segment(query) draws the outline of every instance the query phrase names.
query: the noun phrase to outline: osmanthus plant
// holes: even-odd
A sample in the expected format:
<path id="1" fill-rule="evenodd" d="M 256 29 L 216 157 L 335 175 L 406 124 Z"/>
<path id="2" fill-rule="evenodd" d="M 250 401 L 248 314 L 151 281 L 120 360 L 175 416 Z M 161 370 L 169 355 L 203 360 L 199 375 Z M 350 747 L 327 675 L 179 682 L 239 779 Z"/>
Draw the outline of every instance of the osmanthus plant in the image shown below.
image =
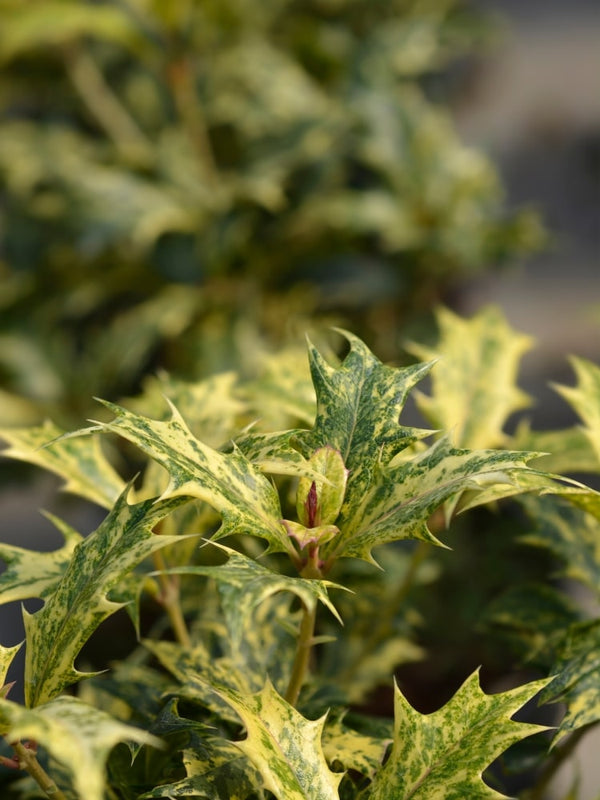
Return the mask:
<path id="1" fill-rule="evenodd" d="M 1 647 L 0 731 L 5 740 L 4 764 L 27 772 L 6 771 L 5 796 L 122 800 L 187 797 L 214 800 L 381 800 L 506 797 L 503 786 L 482 774 L 507 749 L 545 727 L 512 717 L 540 691 L 549 700 L 563 699 L 568 711 L 556 739 L 586 729 L 600 718 L 600 680 L 596 657 L 600 622 L 570 616 L 551 626 L 540 602 L 542 587 L 521 590 L 522 604 L 501 597 L 489 617 L 491 629 L 500 622 L 523 642 L 556 658 L 530 682 L 492 695 L 482 691 L 477 671 L 467 677 L 451 699 L 434 713 L 420 714 L 395 685 L 393 720 L 370 715 L 365 702 L 374 688 L 392 684 L 397 665 L 423 657 L 415 632 L 419 622 L 410 604 L 414 586 L 435 591 L 436 569 L 433 554 L 458 511 L 525 495 L 524 505 L 537 521 L 528 543 L 549 548 L 565 560 L 565 573 L 597 588 L 600 571 L 599 494 L 542 468 L 533 432 L 521 427 L 514 441 L 533 441 L 535 450 L 512 447 L 503 423 L 525 398 L 514 386 L 517 364 L 526 344 L 492 308 L 468 322 L 441 311 L 437 365 L 423 349 L 426 361 L 402 368 L 383 365 L 354 335 L 344 333 L 348 351 L 341 361 L 309 344 L 309 370 L 285 368 L 286 353 L 275 355 L 263 379 L 243 384 L 227 373 L 190 385 L 165 376 L 148 381 L 143 394 L 121 406 L 105 404 L 112 417 L 70 435 L 53 426 L 3 431 L 7 456 L 31 462 L 62 476 L 69 491 L 107 510 L 99 527 L 85 538 L 61 519 L 51 518 L 65 541 L 52 553 L 1 545 L 0 600 L 42 599 L 36 612 L 25 612 L 24 705 L 13 702 L 5 679 L 20 645 Z M 546 435 L 574 455 L 563 471 L 600 464 L 600 369 L 577 361 L 580 386 L 566 392 L 588 429 Z M 114 663 L 85 664 L 87 642 L 102 636 L 104 620 L 124 609 L 134 627 L 129 655 Z M 99 445 L 105 433 L 135 447 L 148 461 L 138 477 L 123 481 Z M 430 373 L 430 397 L 417 394 L 418 403 L 439 431 L 402 425 L 399 419 L 410 392 Z M 545 782 L 565 748 L 553 742 L 539 786 Z M 267 409 L 291 423 L 286 430 L 272 430 Z"/>

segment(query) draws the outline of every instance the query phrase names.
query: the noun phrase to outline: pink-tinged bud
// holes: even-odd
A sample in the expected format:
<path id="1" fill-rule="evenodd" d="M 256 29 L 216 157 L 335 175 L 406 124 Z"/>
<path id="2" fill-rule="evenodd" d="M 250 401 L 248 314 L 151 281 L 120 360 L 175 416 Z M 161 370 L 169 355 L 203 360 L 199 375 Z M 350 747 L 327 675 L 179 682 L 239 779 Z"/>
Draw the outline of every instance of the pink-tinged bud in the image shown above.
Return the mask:
<path id="1" fill-rule="evenodd" d="M 304 477 L 299 480 L 297 493 L 296 508 L 299 520 L 305 526 L 310 528 L 334 523 L 339 514 L 344 498 L 348 472 L 345 467 L 340 453 L 332 447 L 326 446 L 315 450 L 309 461 L 310 469 L 323 477 Z"/>

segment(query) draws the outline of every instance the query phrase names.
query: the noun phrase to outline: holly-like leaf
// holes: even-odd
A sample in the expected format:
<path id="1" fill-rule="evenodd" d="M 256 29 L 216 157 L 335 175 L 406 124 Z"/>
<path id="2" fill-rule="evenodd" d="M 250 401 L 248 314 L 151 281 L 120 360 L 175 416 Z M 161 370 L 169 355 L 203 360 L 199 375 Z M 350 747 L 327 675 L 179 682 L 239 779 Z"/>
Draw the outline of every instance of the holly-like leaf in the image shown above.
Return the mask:
<path id="1" fill-rule="evenodd" d="M 0 576 L 0 604 L 33 597 L 44 598 L 52 592 L 64 573 L 76 547 L 82 540 L 82 536 L 66 523 L 51 515 L 47 515 L 54 523 L 64 538 L 63 546 L 51 552 L 39 552 L 0 543 L 0 558 L 7 564 L 7 568 Z"/>
<path id="2" fill-rule="evenodd" d="M 556 386 L 557 391 L 566 398 L 582 419 L 585 425 L 584 430 L 600 464 L 600 367 L 591 362 L 581 358 L 572 358 L 571 363 L 575 371 L 578 383 L 576 387 Z"/>
<path id="3" fill-rule="evenodd" d="M 389 758 L 373 781 L 370 800 L 463 800 L 492 800 L 506 797 L 483 783 L 482 773 L 503 751 L 516 742 L 546 728 L 542 726 L 512 721 L 512 716 L 547 684 L 547 680 L 536 681 L 506 692 L 490 695 L 483 693 L 480 687 L 478 673 L 473 673 L 445 706 L 432 714 L 422 715 L 411 706 L 397 687 L 395 693 L 395 714 L 394 741 Z"/>
<path id="4" fill-rule="evenodd" d="M 177 410 L 172 406 L 172 417 L 167 421 L 159 421 L 140 416 L 113 404 L 105 403 L 117 415 L 111 422 L 98 424 L 97 430 L 113 432 L 132 442 L 166 469 L 170 476 L 169 486 L 161 498 L 194 497 L 206 502 L 219 512 L 223 523 L 213 538 L 218 539 L 234 533 L 243 533 L 267 539 L 269 551 L 289 551 L 293 549 L 281 521 L 282 515 L 277 492 L 270 481 L 238 450 L 228 454 L 216 451 L 194 437 Z"/>
<path id="5" fill-rule="evenodd" d="M 412 538 L 439 544 L 439 540 L 428 530 L 427 522 L 433 512 L 445 503 L 454 499 L 468 489 L 478 491 L 497 484 L 511 486 L 514 476 L 526 470 L 526 463 L 532 454 L 497 450 L 472 451 L 453 448 L 446 438 L 442 438 L 425 451 L 408 460 L 400 458 L 385 465 L 375 463 L 371 465 L 369 485 L 364 487 L 360 495 L 349 491 L 337 523 L 341 533 L 325 546 L 325 557 L 352 556 L 372 561 L 371 548 L 392 541 Z"/>
<path id="6" fill-rule="evenodd" d="M 326 721 L 323 737 L 323 750 L 329 764 L 340 764 L 345 770 L 352 769 L 371 779 L 381 768 L 387 749 L 392 742 L 392 738 L 376 737 L 356 731 L 344 724 L 343 719 L 337 718 Z"/>
<path id="7" fill-rule="evenodd" d="M 553 671 L 556 676 L 540 695 L 540 702 L 556 702 L 561 701 L 566 704 L 566 711 L 553 742 L 553 746 L 567 734 L 586 725 L 600 721 L 600 618 L 591 622 L 577 623 L 570 628 Z"/>
<path id="8" fill-rule="evenodd" d="M 104 766 L 111 750 L 118 742 L 135 742 L 158 748 L 162 746 L 160 739 L 142 730 L 119 722 L 103 711 L 90 706 L 71 696 L 61 696 L 31 710 L 6 700 L 0 700 L 0 723 L 7 739 L 11 741 L 32 740 L 48 751 L 70 774 L 74 791 L 79 800 L 104 800 L 105 794 Z"/>
<path id="9" fill-rule="evenodd" d="M 1 455 L 34 464 L 52 472 L 65 480 L 64 490 L 89 500 L 109 510 L 126 485 L 109 463 L 102 451 L 98 437 L 72 438 L 64 435 L 64 431 L 50 421 L 41 426 L 21 429 L 2 429 L 0 435 L 10 446 L 2 451 Z"/>
<path id="10" fill-rule="evenodd" d="M 260 604 L 277 592 L 289 592 L 297 596 L 306 608 L 313 611 L 319 602 L 326 606 L 337 619 L 341 622 L 337 611 L 328 596 L 328 587 L 342 588 L 329 581 L 289 577 L 273 571 L 244 555 L 223 545 L 213 544 L 228 555 L 227 564 L 215 566 L 196 565 L 172 567 L 167 574 L 194 575 L 206 576 L 215 580 L 219 586 L 222 605 L 234 647 L 239 645 L 244 631 Z"/>
<path id="11" fill-rule="evenodd" d="M 5 647 L 0 644 L 0 693 L 5 684 L 8 670 L 14 658 L 21 647 L 21 644 L 10 647 Z"/>
<path id="12" fill-rule="evenodd" d="M 438 429 L 449 431 L 453 444 L 459 447 L 474 448 L 489 448 L 505 444 L 504 423 L 513 412 L 529 405 L 529 397 L 516 387 L 515 383 L 521 356 L 531 347 L 532 341 L 528 336 L 515 332 L 508 324 L 501 311 L 495 307 L 487 307 L 468 321 L 443 308 L 438 310 L 436 316 L 440 334 L 438 342 L 434 348 L 411 344 L 410 348 L 419 358 L 428 359 L 439 358 L 431 377 L 431 396 L 415 393 L 418 406 L 429 422 Z"/>
<path id="13" fill-rule="evenodd" d="M 85 643 L 101 622 L 124 605 L 109 599 L 110 590 L 142 560 L 156 550 L 177 541 L 178 537 L 155 535 L 151 528 L 182 501 L 175 499 L 156 502 L 149 500 L 132 506 L 127 503 L 128 488 L 118 500 L 113 509 L 97 529 L 76 546 L 61 581 L 47 598 L 44 607 L 32 615 L 24 611 L 26 637 L 25 692 L 26 704 L 30 707 L 46 702 L 56 696 L 68 686 L 86 676 L 73 667 L 74 660 Z"/>
<path id="14" fill-rule="evenodd" d="M 247 734 L 245 739 L 235 743 L 260 772 L 264 787 L 273 793 L 278 800 L 338 800 L 338 787 L 343 774 L 332 772 L 327 764 L 323 751 L 322 738 L 325 717 L 312 721 L 305 718 L 282 698 L 268 681 L 258 694 L 244 695 L 229 687 L 212 685 L 213 690 L 232 707 L 243 721 Z"/>

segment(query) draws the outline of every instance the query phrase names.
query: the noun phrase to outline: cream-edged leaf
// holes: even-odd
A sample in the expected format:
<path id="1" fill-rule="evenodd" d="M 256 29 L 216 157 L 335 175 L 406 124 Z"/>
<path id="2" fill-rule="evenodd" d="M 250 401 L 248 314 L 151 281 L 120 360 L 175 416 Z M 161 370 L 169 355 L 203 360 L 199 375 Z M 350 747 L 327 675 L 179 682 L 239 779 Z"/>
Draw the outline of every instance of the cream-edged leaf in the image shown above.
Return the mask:
<path id="1" fill-rule="evenodd" d="M 413 344 L 410 348 L 420 359 L 439 359 L 431 376 L 431 396 L 415 393 L 419 408 L 434 427 L 451 432 L 451 438 L 454 446 L 474 449 L 496 447 L 505 443 L 504 424 L 513 412 L 529 405 L 529 397 L 515 385 L 521 356 L 533 345 L 530 337 L 513 331 L 498 308 L 491 306 L 484 309 L 471 319 L 464 319 L 444 308 L 438 309 L 436 317 L 439 328 L 439 341 L 433 349 Z"/>
<path id="2" fill-rule="evenodd" d="M 600 366 L 581 358 L 572 358 L 571 362 L 577 378 L 577 387 L 555 386 L 556 390 L 568 401 L 580 416 L 584 424 L 584 430 L 600 464 Z"/>
<path id="3" fill-rule="evenodd" d="M 278 495 L 270 480 L 237 449 L 230 453 L 222 453 L 201 442 L 193 435 L 176 409 L 172 405 L 172 415 L 168 421 L 155 420 L 135 414 L 113 404 L 105 403 L 116 415 L 113 421 L 99 424 L 97 429 L 118 434 L 137 446 L 166 469 L 170 477 L 169 486 L 162 495 L 162 499 L 181 496 L 198 498 L 213 507 L 222 516 L 222 525 L 213 537 L 217 539 L 235 533 L 250 534 L 267 540 L 269 550 L 287 552 L 293 548 L 280 521 L 282 517 Z"/>
<path id="4" fill-rule="evenodd" d="M 65 767 L 72 780 L 72 787 L 78 800 L 105 800 L 105 765 L 111 749 L 120 742 L 134 742 L 158 748 L 162 746 L 161 740 L 144 731 L 118 721 L 105 712 L 95 708 L 71 696 L 61 696 L 32 710 L 6 700 L 0 700 L 0 720 L 7 739 L 35 741 Z"/>
<path id="5" fill-rule="evenodd" d="M 290 592 L 299 598 L 307 609 L 313 611 L 318 603 L 325 605 L 337 619 L 341 622 L 337 611 L 328 596 L 328 588 L 343 588 L 329 581 L 289 577 L 271 570 L 252 559 L 234 550 L 215 543 L 214 545 L 225 552 L 228 558 L 224 565 L 208 566 L 197 565 L 176 567 L 167 570 L 168 574 L 208 576 L 218 583 L 222 605 L 234 646 L 239 643 L 245 630 L 260 604 L 277 592 Z"/>
<path id="6" fill-rule="evenodd" d="M 7 647 L 0 645 L 0 696 L 2 696 L 2 690 L 6 683 L 7 673 L 15 656 L 23 644 L 19 644 L 11 647 Z"/>
<path id="7" fill-rule="evenodd" d="M 0 576 L 0 604 L 34 597 L 43 599 L 52 591 L 60 580 L 71 559 L 74 549 L 82 540 L 82 536 L 66 523 L 51 515 L 46 515 L 52 520 L 64 539 L 62 547 L 49 552 L 40 552 L 0 543 L 0 557 L 8 567 Z"/>
<path id="8" fill-rule="evenodd" d="M 374 780 L 368 800 L 466 800 L 492 800 L 506 797 L 484 783 L 482 773 L 498 756 L 514 743 L 545 728 L 541 726 L 513 721 L 512 716 L 547 684 L 547 680 L 536 681 L 506 692 L 490 695 L 485 694 L 480 687 L 478 673 L 473 673 L 464 683 L 446 705 L 434 713 L 423 715 L 412 707 L 397 687 L 395 691 L 395 714 L 394 741 L 389 758 Z"/>
<path id="9" fill-rule="evenodd" d="M 35 427 L 19 429 L 3 429 L 0 433 L 0 437 L 10 445 L 1 452 L 2 456 L 21 460 L 53 472 L 65 481 L 64 490 L 89 500 L 109 510 L 125 487 L 125 483 L 116 472 L 103 454 L 98 437 L 71 437 L 53 423 L 48 421 L 43 425 Z"/>
<path id="10" fill-rule="evenodd" d="M 260 693 L 245 696 L 229 687 L 212 685 L 212 689 L 235 710 L 244 724 L 247 735 L 244 740 L 235 742 L 237 746 L 259 770 L 264 786 L 279 800 L 339 800 L 338 787 L 343 774 L 331 771 L 323 754 L 322 739 L 325 717 L 313 721 L 305 718 L 276 692 L 268 681 Z"/>
<path id="11" fill-rule="evenodd" d="M 117 611 L 123 604 L 109 600 L 109 593 L 139 562 L 156 550 L 177 541 L 178 537 L 160 536 L 152 532 L 152 527 L 182 501 L 175 499 L 157 502 L 147 501 L 133 505 L 127 503 L 127 489 L 118 500 L 113 509 L 93 533 L 76 545 L 62 578 L 41 609 L 32 615 L 24 611 L 26 637 L 25 690 L 26 705 L 33 707 L 52 699 L 73 683 L 85 676 L 74 667 L 74 660 L 85 643 L 102 621 Z"/>

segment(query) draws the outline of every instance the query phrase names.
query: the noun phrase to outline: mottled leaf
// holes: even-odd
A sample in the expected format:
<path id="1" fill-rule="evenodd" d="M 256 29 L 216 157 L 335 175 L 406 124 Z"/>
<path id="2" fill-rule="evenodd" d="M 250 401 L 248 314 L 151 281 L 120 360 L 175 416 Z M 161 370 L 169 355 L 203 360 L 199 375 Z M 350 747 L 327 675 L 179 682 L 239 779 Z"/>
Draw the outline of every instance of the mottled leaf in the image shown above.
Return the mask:
<path id="1" fill-rule="evenodd" d="M 206 566 L 198 565 L 174 567 L 166 571 L 171 574 L 207 576 L 215 580 L 219 585 L 222 606 L 234 646 L 238 646 L 244 632 L 260 604 L 277 592 L 289 592 L 297 596 L 311 612 L 319 602 L 326 606 L 337 619 L 341 622 L 337 611 L 328 596 L 328 588 L 342 588 L 329 581 L 288 577 L 264 567 L 255 560 L 222 545 L 214 544 L 226 553 L 228 557 L 226 564 L 215 566 Z"/>
<path id="2" fill-rule="evenodd" d="M 177 537 L 161 536 L 152 533 L 152 527 L 181 502 L 175 499 L 159 502 L 147 501 L 134 505 L 127 504 L 127 489 L 98 529 L 76 546 L 61 581 L 47 598 L 44 607 L 33 615 L 24 611 L 26 638 L 25 692 L 26 704 L 31 707 L 52 699 L 68 686 L 85 676 L 72 665 L 82 647 L 101 622 L 123 606 L 109 599 L 108 595 L 124 576 L 142 560 L 156 550 L 175 541 Z"/>
<path id="3" fill-rule="evenodd" d="M 220 538 L 235 533 L 243 533 L 267 539 L 269 551 L 289 551 L 293 548 L 280 521 L 282 516 L 277 492 L 269 480 L 238 450 L 229 454 L 219 453 L 195 438 L 176 409 L 172 406 L 172 415 L 169 421 L 159 421 L 140 416 L 112 404 L 105 404 L 117 415 L 113 421 L 99 424 L 97 429 L 115 433 L 137 445 L 140 449 L 163 466 L 171 476 L 169 485 L 161 499 L 181 496 L 197 498 L 206 502 L 218 511 L 222 518 L 222 524 L 214 538 Z"/>
<path id="4" fill-rule="evenodd" d="M 509 326 L 501 311 L 495 307 L 487 307 L 468 321 L 443 308 L 437 311 L 436 317 L 439 328 L 439 342 L 432 348 L 412 344 L 410 348 L 419 358 L 427 359 L 440 358 L 431 376 L 431 396 L 415 393 L 419 408 L 433 426 L 449 432 L 455 446 L 475 449 L 496 447 L 505 443 L 504 425 L 510 414 L 530 404 L 528 396 L 515 386 L 520 359 L 533 343 L 530 337 L 516 332 Z"/>
<path id="5" fill-rule="evenodd" d="M 361 733 L 344 724 L 343 719 L 338 718 L 326 721 L 323 736 L 323 748 L 325 756 L 329 764 L 340 764 L 345 770 L 352 769 L 371 779 L 380 768 L 389 745 L 393 742 L 392 738 L 377 737 Z"/>
<path id="6" fill-rule="evenodd" d="M 8 670 L 14 658 L 22 645 L 19 644 L 11 647 L 5 647 L 0 644 L 0 690 L 5 686 L 6 680 Z"/>
<path id="7" fill-rule="evenodd" d="M 466 800 L 489 800 L 506 797 L 485 784 L 482 779 L 482 772 L 509 746 L 528 736 L 545 729 L 541 726 L 512 721 L 512 716 L 547 684 L 547 680 L 536 681 L 506 692 L 490 695 L 484 694 L 480 688 L 478 674 L 473 673 L 444 707 L 431 714 L 423 715 L 411 707 L 397 687 L 395 694 L 395 718 L 394 741 L 389 759 L 377 775 L 372 785 L 370 800 Z"/>
<path id="8" fill-rule="evenodd" d="M 82 540 L 82 536 L 66 523 L 51 515 L 47 515 L 55 524 L 64 539 L 63 546 L 51 552 L 40 552 L 0 543 L 0 557 L 8 567 L 0 576 L 0 604 L 33 597 L 44 598 L 53 591 L 66 569 L 72 557 L 74 549 Z"/>
<path id="9" fill-rule="evenodd" d="M 71 438 L 63 436 L 64 431 L 49 421 L 41 426 L 22 429 L 2 429 L 0 435 L 9 445 L 0 455 L 21 460 L 39 466 L 56 474 L 65 480 L 64 490 L 89 500 L 107 509 L 111 507 L 126 485 L 109 463 L 102 452 L 98 437 Z"/>
<path id="10" fill-rule="evenodd" d="M 553 431 L 532 431 L 526 422 L 522 422 L 518 427 L 511 441 L 511 447 L 522 450 L 533 451 L 543 454 L 533 462 L 533 466 L 548 472 L 561 474 L 584 473 L 596 473 L 600 471 L 600 460 L 595 453 L 588 436 L 581 427 L 574 427 Z"/>
<path id="11" fill-rule="evenodd" d="M 553 671 L 556 676 L 540 695 L 540 702 L 556 702 L 561 701 L 566 704 L 566 711 L 553 742 L 553 746 L 567 734 L 585 725 L 600 721 L 600 619 L 589 622 L 575 624 L 569 629 Z"/>
<path id="12" fill-rule="evenodd" d="M 92 707 L 73 697 L 63 695 L 33 709 L 28 709 L 6 700 L 0 700 L 0 723 L 5 730 L 6 737 L 11 740 L 33 740 L 48 751 L 70 774 L 73 788 L 79 800 L 105 800 L 105 782 L 104 767 L 111 749 L 119 742 L 136 742 L 158 748 L 162 746 L 161 740 L 147 732 L 119 722 L 103 711 Z"/>
<path id="13" fill-rule="evenodd" d="M 338 788 L 342 775 L 331 771 L 328 766 L 322 748 L 322 737 L 325 718 L 312 721 L 304 718 L 275 691 L 268 681 L 264 688 L 257 694 L 244 695 L 228 687 L 212 685 L 213 690 L 232 707 L 243 721 L 247 734 L 244 740 L 235 742 L 237 746 L 259 770 L 264 786 L 279 800 L 338 800 Z"/>

